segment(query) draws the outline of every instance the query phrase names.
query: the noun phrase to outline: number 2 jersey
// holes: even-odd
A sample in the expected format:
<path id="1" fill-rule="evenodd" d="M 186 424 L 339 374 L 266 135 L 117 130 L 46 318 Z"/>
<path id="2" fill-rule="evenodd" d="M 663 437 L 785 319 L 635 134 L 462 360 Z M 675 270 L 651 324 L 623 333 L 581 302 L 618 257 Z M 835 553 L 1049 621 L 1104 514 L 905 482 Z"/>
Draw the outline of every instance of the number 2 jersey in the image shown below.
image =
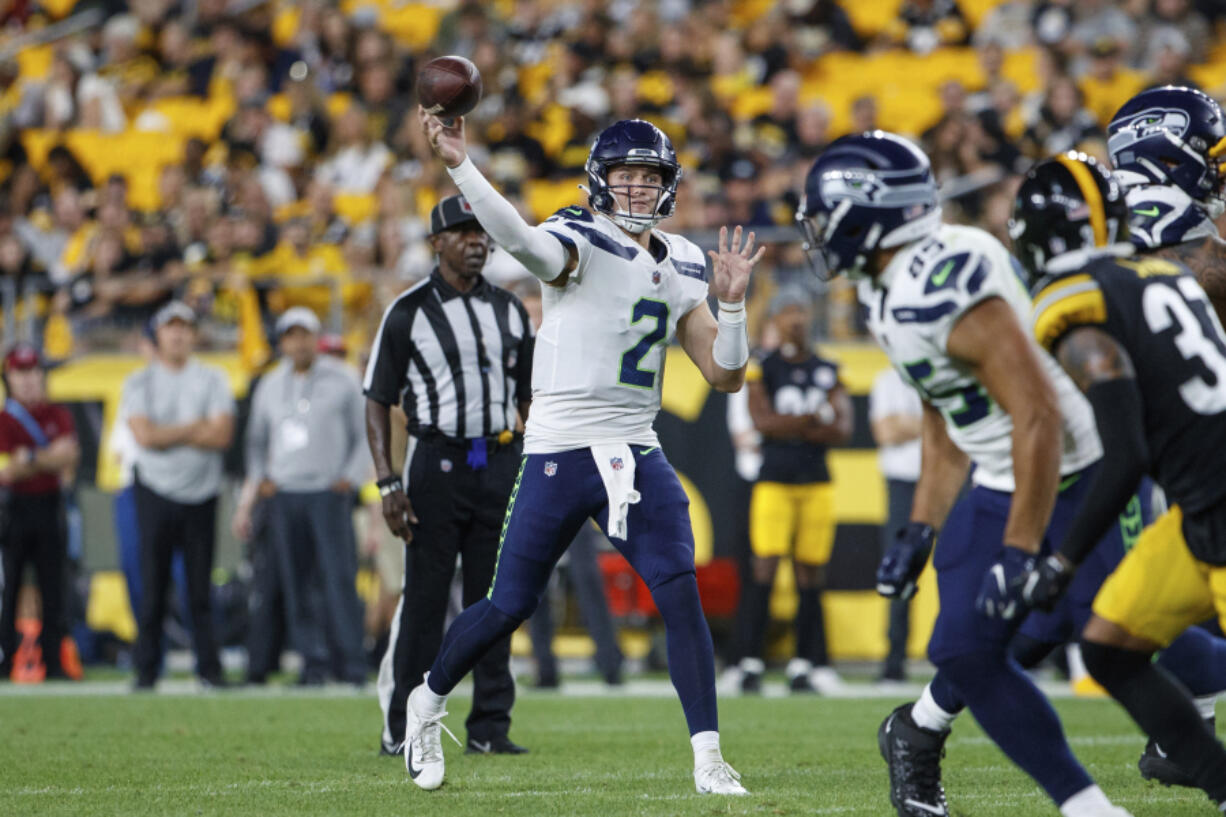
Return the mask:
<path id="1" fill-rule="evenodd" d="M 700 248 L 683 237 L 654 229 L 650 250 L 641 247 L 605 216 L 569 206 L 548 219 L 542 226 L 578 257 L 578 265 L 563 287 L 543 286 L 543 319 L 536 343 L 532 378 L 533 398 L 525 433 L 525 454 L 550 453 L 610 442 L 652 446 L 659 444 L 652 424 L 660 407 L 665 351 L 675 335 L 678 321 L 697 306 L 707 307 L 706 261 Z"/>
<path id="2" fill-rule="evenodd" d="M 961 317 L 988 298 L 1000 297 L 1014 310 L 1023 329 L 1030 325 L 1031 301 L 1007 250 L 994 237 L 976 228 L 943 224 L 933 235 L 901 249 L 876 280 L 860 282 L 860 298 L 868 310 L 868 326 L 906 382 L 914 386 L 924 400 L 943 414 L 950 439 L 975 463 L 974 483 L 995 490 L 1014 492 L 1011 417 L 991 399 L 966 365 L 948 355 L 946 348 L 950 334 Z M 1091 406 L 1056 361 L 1047 353 L 1039 349 L 1039 358 L 1055 389 L 1063 418 L 1061 475 L 1069 475 L 1087 467 L 1100 458 L 1101 450 Z"/>
<path id="3" fill-rule="evenodd" d="M 1099 256 L 1077 272 L 1044 278 L 1036 289 L 1033 330 L 1040 344 L 1053 351 L 1070 330 L 1080 326 L 1094 326 L 1108 333 L 1125 348 L 1132 361 L 1143 402 L 1144 428 L 1150 451 L 1150 472 L 1172 501 L 1180 506 L 1186 517 L 1213 507 L 1226 496 L 1226 335 L 1206 295 L 1189 270 L 1177 264 L 1156 258 L 1133 259 Z M 1226 555 L 1226 541 L 1216 544 L 1218 560 Z"/>

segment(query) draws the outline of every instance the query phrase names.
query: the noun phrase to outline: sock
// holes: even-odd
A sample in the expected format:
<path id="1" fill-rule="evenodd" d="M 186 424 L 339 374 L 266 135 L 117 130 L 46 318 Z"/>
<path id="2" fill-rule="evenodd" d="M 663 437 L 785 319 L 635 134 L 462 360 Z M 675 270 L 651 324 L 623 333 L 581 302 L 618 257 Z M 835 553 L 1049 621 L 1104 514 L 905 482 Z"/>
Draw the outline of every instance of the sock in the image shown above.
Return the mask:
<path id="1" fill-rule="evenodd" d="M 739 638 L 741 658 L 761 658 L 763 654 L 763 641 L 769 618 L 769 604 L 773 583 L 750 582 L 745 588 L 740 614 L 741 622 Z"/>
<path id="2" fill-rule="evenodd" d="M 1159 654 L 1158 663 L 1188 689 L 1193 696 L 1204 696 L 1226 690 L 1226 640 L 1216 638 L 1200 627 L 1191 627 L 1186 630 L 1167 648 Z"/>
<path id="3" fill-rule="evenodd" d="M 1061 724 L 1050 704 L 1016 662 L 1002 651 L 971 653 L 941 662 L 939 668 L 963 699 L 983 730 L 1006 755 L 1042 787 L 1056 804 L 1061 804 L 1093 785 L 1093 781 L 1073 755 L 1065 739 Z"/>
<path id="4" fill-rule="evenodd" d="M 958 712 L 950 712 L 936 702 L 932 690 L 933 682 L 925 687 L 919 699 L 913 704 L 911 712 L 912 719 L 916 725 L 924 729 L 937 732 L 948 732 L 957 716 Z"/>
<path id="5" fill-rule="evenodd" d="M 795 624 L 796 642 L 796 656 L 810 660 L 814 666 L 822 667 L 829 664 L 827 649 L 823 607 L 821 601 L 821 588 L 816 587 L 798 589 L 798 607 Z"/>
<path id="6" fill-rule="evenodd" d="M 428 716 L 435 716 L 444 712 L 447 696 L 439 694 L 430 689 L 429 682 L 430 673 L 427 672 L 422 684 L 417 687 L 410 696 L 410 703 L 419 715 Z"/>
<path id="7" fill-rule="evenodd" d="M 810 661 L 799 657 L 791 659 L 786 667 L 785 674 L 789 681 L 800 676 L 808 676 L 813 669 L 813 665 Z"/>
<path id="8" fill-rule="evenodd" d="M 1152 661 L 1150 654 L 1094 643 L 1083 639 L 1080 644 L 1083 658 L 1090 673 L 1128 712 L 1145 733 L 1160 745 L 1174 763 L 1183 768 L 1211 799 L 1219 803 L 1226 800 L 1226 747 L 1216 740 L 1184 689 L 1161 667 Z"/>
<path id="9" fill-rule="evenodd" d="M 486 653 L 494 643 L 513 632 L 523 620 L 503 613 L 487 599 L 482 599 L 460 613 L 445 634 L 437 657 L 426 678 L 426 686 L 434 693 L 445 698 Z"/>
<path id="10" fill-rule="evenodd" d="M 720 749 L 720 739 L 718 731 L 705 731 L 696 733 L 691 736 L 691 742 L 694 753 L 695 768 L 699 768 L 705 764 L 722 760 L 722 755 Z"/>
<path id="11" fill-rule="evenodd" d="M 651 589 L 652 596 L 665 625 L 669 674 L 680 699 L 691 735 L 718 731 L 718 716 L 715 686 L 714 653 L 711 634 L 702 610 L 695 574 L 687 573 L 669 579 Z"/>
<path id="12" fill-rule="evenodd" d="M 1096 785 L 1092 785 L 1075 794 L 1060 805 L 1060 811 L 1063 817 L 1097 817 L 1111 809 L 1112 805 L 1100 788 Z"/>

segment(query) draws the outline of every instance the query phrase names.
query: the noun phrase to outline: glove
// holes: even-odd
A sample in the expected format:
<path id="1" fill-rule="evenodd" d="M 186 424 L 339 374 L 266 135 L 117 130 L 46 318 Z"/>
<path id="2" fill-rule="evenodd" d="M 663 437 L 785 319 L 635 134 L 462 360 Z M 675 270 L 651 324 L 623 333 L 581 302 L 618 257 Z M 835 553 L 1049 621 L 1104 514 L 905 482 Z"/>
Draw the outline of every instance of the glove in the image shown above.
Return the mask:
<path id="1" fill-rule="evenodd" d="M 1022 592 L 1022 599 L 1026 605 L 1040 610 L 1049 611 L 1055 607 L 1066 591 L 1074 575 L 1075 567 L 1056 555 L 1049 555 L 1038 563 L 1036 567 L 1025 577 Z"/>
<path id="2" fill-rule="evenodd" d="M 876 576 L 877 590 L 882 596 L 904 600 L 910 599 L 916 593 L 916 582 L 926 563 L 933 548 L 936 532 L 930 525 L 911 521 L 897 536 L 894 542 L 887 550 L 879 566 Z"/>
<path id="3" fill-rule="evenodd" d="M 1005 546 L 1003 555 L 985 574 L 975 603 L 977 611 L 990 618 L 1013 620 L 1029 611 L 1023 598 L 1023 590 L 1036 562 L 1035 556 L 1012 546 Z"/>

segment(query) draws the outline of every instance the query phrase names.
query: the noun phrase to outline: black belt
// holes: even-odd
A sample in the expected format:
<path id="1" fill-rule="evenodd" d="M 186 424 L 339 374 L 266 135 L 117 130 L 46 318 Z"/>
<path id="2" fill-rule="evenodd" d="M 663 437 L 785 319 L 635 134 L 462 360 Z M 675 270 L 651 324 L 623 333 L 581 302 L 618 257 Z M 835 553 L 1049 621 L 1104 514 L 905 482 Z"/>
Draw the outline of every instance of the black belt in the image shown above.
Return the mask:
<path id="1" fill-rule="evenodd" d="M 492 450 L 512 445 L 522 439 L 522 433 L 508 430 L 502 432 L 481 437 L 469 438 L 462 438 L 447 436 L 434 429 L 424 429 L 414 434 L 421 441 L 429 444 L 453 448 L 467 451 L 471 449 L 475 440 L 484 440 L 488 449 Z"/>

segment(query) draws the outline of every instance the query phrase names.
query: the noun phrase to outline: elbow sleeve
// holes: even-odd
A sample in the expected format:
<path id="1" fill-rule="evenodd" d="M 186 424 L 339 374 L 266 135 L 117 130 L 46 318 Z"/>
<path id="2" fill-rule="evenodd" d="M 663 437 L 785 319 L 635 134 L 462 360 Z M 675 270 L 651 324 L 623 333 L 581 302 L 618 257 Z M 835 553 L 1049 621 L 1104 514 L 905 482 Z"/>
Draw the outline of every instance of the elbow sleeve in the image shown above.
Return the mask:
<path id="1" fill-rule="evenodd" d="M 1144 432 L 1142 399 L 1136 380 L 1129 378 L 1118 378 L 1093 384 L 1086 394 L 1093 407 L 1104 454 L 1097 467 L 1087 495 L 1059 550 L 1073 563 L 1080 564 L 1108 531 L 1135 492 L 1149 465 L 1148 445 Z"/>
<path id="2" fill-rule="evenodd" d="M 549 283 L 561 275 L 569 260 L 568 250 L 545 229 L 528 225 L 510 203 L 483 176 L 470 159 L 466 158 L 458 167 L 448 169 L 451 178 L 469 203 L 482 226 L 496 243 L 519 261 L 538 279 Z"/>

